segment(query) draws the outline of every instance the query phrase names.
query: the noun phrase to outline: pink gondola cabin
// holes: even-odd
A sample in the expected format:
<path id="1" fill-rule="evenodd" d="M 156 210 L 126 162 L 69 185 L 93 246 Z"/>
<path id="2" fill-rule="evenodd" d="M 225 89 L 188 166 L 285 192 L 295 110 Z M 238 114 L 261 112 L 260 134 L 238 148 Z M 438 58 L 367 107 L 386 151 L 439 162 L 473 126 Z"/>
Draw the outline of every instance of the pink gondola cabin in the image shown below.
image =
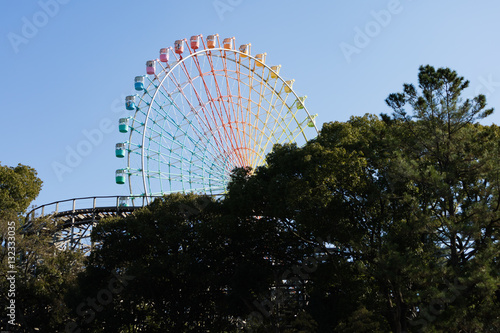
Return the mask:
<path id="1" fill-rule="evenodd" d="M 147 74 L 155 74 L 155 72 L 156 62 L 154 60 L 150 60 L 149 62 L 148 60 L 146 64 Z"/>
<path id="2" fill-rule="evenodd" d="M 168 62 L 169 58 L 168 50 L 167 48 L 164 48 L 160 49 L 160 61 L 163 62 Z"/>

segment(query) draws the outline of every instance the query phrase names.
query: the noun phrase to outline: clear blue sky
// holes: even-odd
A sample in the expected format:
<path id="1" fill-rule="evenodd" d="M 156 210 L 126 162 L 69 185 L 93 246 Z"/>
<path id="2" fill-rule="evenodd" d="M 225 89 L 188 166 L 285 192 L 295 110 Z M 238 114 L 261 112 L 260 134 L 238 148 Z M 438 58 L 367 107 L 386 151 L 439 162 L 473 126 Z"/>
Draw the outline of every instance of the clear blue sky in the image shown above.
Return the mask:
<path id="1" fill-rule="evenodd" d="M 500 123 L 500 19 L 500 2 L 492 0 L 482 1 L 365 0 L 353 1 L 186 0 L 110 1 L 43 0 L 39 1 L 4 1 L 0 4 L 2 101 L 0 141 L 0 162 L 4 165 L 26 164 L 35 168 L 44 184 L 36 205 L 80 196 L 127 194 L 127 187 L 115 185 L 114 172 L 124 164 L 114 156 L 114 144 L 124 139 L 117 130 L 117 120 L 125 114 L 123 103 L 124 96 L 133 93 L 134 76 L 145 74 L 145 61 L 158 57 L 158 49 L 172 45 L 175 40 L 198 34 L 206 35 L 217 33 L 222 37 L 236 37 L 237 45 L 252 42 L 252 54 L 268 52 L 267 64 L 281 64 L 283 77 L 296 80 L 293 88 L 301 95 L 308 95 L 307 106 L 310 112 L 319 114 L 318 123 L 347 120 L 351 115 L 390 113 L 384 101 L 389 93 L 400 91 L 403 83 L 416 83 L 418 67 L 424 64 L 451 68 L 470 80 L 470 97 L 480 92 L 487 95 L 489 105 L 498 111 L 483 123 Z M 53 163 L 64 163 L 69 151 L 87 139 L 85 133 L 101 130 L 102 138 L 96 137 L 89 153 L 71 167 L 72 172 L 57 176 Z M 107 129 L 107 121 L 115 127 L 110 133 Z"/>

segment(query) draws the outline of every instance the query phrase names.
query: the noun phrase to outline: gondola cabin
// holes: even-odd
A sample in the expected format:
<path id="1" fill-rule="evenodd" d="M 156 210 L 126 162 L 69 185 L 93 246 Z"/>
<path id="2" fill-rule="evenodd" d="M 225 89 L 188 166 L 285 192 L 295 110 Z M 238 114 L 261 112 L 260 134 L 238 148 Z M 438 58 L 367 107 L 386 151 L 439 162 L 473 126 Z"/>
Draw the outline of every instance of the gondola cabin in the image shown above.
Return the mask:
<path id="1" fill-rule="evenodd" d="M 225 49 L 227 49 L 231 50 L 232 48 L 232 46 L 233 38 L 225 38 L 223 41 L 223 45 Z"/>
<path id="2" fill-rule="evenodd" d="M 265 63 L 266 53 L 260 53 L 262 54 L 258 54 L 254 57 L 258 60 L 255 61 L 256 66 L 261 67 L 263 67 Z"/>
<path id="3" fill-rule="evenodd" d="M 190 43 L 191 49 L 196 50 L 198 49 L 200 44 L 199 37 L 200 36 L 195 35 L 190 37 Z"/>
<path id="4" fill-rule="evenodd" d="M 117 143 L 115 147 L 115 156 L 119 158 L 121 158 L 125 157 L 126 150 L 126 146 L 125 143 Z"/>
<path id="5" fill-rule="evenodd" d="M 291 80 L 285 81 L 284 87 L 284 91 L 287 93 L 290 93 L 292 91 L 292 87 L 295 80 L 293 79 Z"/>
<path id="6" fill-rule="evenodd" d="M 185 51 L 184 50 L 183 40 L 176 40 L 174 44 L 174 47 L 175 53 L 180 54 L 181 54 Z"/>
<path id="7" fill-rule="evenodd" d="M 118 202 L 119 207 L 127 207 L 129 206 L 128 201 L 128 197 L 119 197 Z"/>
<path id="8" fill-rule="evenodd" d="M 270 74 L 271 78 L 276 79 L 278 76 L 281 66 L 282 65 L 276 65 L 278 66 L 273 66 L 272 65 Z"/>
<path id="9" fill-rule="evenodd" d="M 136 110 L 137 108 L 136 102 L 135 100 L 136 96 L 134 95 L 129 95 L 131 96 L 126 96 L 125 105 L 127 110 Z"/>
<path id="10" fill-rule="evenodd" d="M 315 119 L 317 116 L 317 114 L 316 114 L 312 116 L 311 116 L 310 120 L 307 125 L 309 126 L 307 127 L 315 127 Z"/>
<path id="11" fill-rule="evenodd" d="M 207 47 L 210 49 L 215 48 L 216 42 L 216 35 L 210 35 L 208 36 L 207 37 Z"/>
<path id="12" fill-rule="evenodd" d="M 123 169 L 118 169 L 117 171 L 116 169 L 115 179 L 117 184 L 125 184 L 125 176 L 126 178 L 125 170 Z"/>
<path id="13" fill-rule="evenodd" d="M 156 62 L 153 60 L 150 60 L 149 62 L 148 60 L 146 64 L 147 74 L 151 75 L 156 73 L 155 72 Z"/>
<path id="14" fill-rule="evenodd" d="M 165 63 L 168 62 L 169 58 L 168 48 L 167 50 L 167 48 L 163 48 L 161 49 L 160 50 L 160 61 Z"/>
<path id="15" fill-rule="evenodd" d="M 129 130 L 129 118 L 120 118 L 119 121 L 119 132 L 123 133 L 127 133 Z"/>
<path id="16" fill-rule="evenodd" d="M 250 44 L 242 44 L 244 45 L 240 45 L 239 50 L 242 54 L 239 55 L 242 57 L 247 57 L 250 51 Z"/>
<path id="17" fill-rule="evenodd" d="M 304 109 L 304 105 L 305 99 L 308 97 L 306 96 L 302 96 L 304 97 L 299 97 L 297 100 L 297 109 Z"/>
<path id="18" fill-rule="evenodd" d="M 137 76 L 136 75 L 134 84 L 135 90 L 140 91 L 144 90 L 144 86 L 145 78 L 144 76 Z"/>

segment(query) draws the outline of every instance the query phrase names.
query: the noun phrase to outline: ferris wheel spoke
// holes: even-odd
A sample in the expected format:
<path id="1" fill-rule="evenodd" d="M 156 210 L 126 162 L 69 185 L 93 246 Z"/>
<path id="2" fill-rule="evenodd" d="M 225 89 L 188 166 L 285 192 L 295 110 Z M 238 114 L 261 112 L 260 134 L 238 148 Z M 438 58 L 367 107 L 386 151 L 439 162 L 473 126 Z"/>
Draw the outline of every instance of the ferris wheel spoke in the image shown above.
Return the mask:
<path id="1" fill-rule="evenodd" d="M 213 82 L 215 86 L 215 91 L 218 97 L 218 102 L 220 106 L 218 110 L 219 112 L 219 117 L 221 120 L 221 122 L 224 122 L 224 115 L 221 113 L 223 108 L 226 116 L 227 121 L 230 122 L 231 120 L 226 103 L 222 103 L 223 99 L 220 86 L 223 84 L 219 84 L 214 66 L 213 57 L 208 58 L 210 65 L 213 78 Z M 228 135 L 230 144 L 231 145 L 230 150 L 231 153 L 235 153 L 237 145 L 235 135 L 233 131 L 228 131 L 227 126 L 222 126 L 224 131 L 224 135 Z M 222 63 L 223 71 L 226 69 L 226 64 L 220 56 L 217 60 Z M 245 164 L 241 157 L 237 155 L 238 164 L 241 166 Z M 210 93 L 210 92 L 207 88 L 207 92 Z"/>
<path id="2" fill-rule="evenodd" d="M 214 123 L 217 127 L 217 133 L 219 137 L 225 141 L 225 145 L 222 151 L 225 155 L 229 155 L 234 149 L 234 144 L 231 136 L 226 135 L 227 129 L 223 126 L 218 125 L 219 123 L 222 125 L 224 124 L 224 119 L 221 112 L 220 108 L 217 108 L 217 104 L 220 104 L 220 99 L 223 97 L 217 92 L 218 98 L 214 99 L 210 91 L 210 89 L 207 83 L 207 79 L 213 76 L 213 80 L 216 84 L 215 72 L 213 68 L 213 64 L 210 60 L 212 59 L 209 57 L 210 70 L 209 75 L 205 74 L 199 61 L 198 56 L 194 61 L 199 75 L 202 81 L 205 91 L 207 98 L 210 102 L 212 118 Z M 215 112 L 213 111 L 215 106 Z"/>
<path id="3" fill-rule="evenodd" d="M 258 140 L 257 146 L 262 147 L 265 138 L 264 146 L 264 150 L 266 149 L 267 145 L 272 139 L 269 135 L 275 132 L 271 131 L 270 133 L 266 133 L 265 129 L 269 128 L 270 125 L 276 122 L 274 118 L 274 114 L 272 111 L 273 102 L 272 99 L 274 95 L 272 93 L 269 101 L 267 94 L 268 87 L 263 84 L 263 80 L 261 77 L 260 85 L 259 100 L 258 105 L 259 111 L 263 110 L 265 115 L 265 119 L 259 118 L 255 127 L 258 129 L 264 129 L 260 131 L 260 135 L 254 139 Z"/>
<path id="4" fill-rule="evenodd" d="M 244 120 L 245 118 L 244 112 L 245 108 L 243 104 L 242 87 L 245 84 L 241 81 L 243 80 L 242 69 L 241 63 L 242 63 L 241 57 L 235 54 L 236 74 L 236 80 L 238 97 L 237 102 L 237 110 L 239 110 L 236 116 L 240 119 Z M 245 147 L 252 147 L 247 143 L 247 137 L 251 134 L 246 132 L 250 129 L 248 129 L 248 123 L 242 121 L 242 125 L 239 128 L 239 130 L 242 134 L 242 141 Z M 249 166 L 254 166 L 253 157 L 255 154 L 255 150 L 253 154 L 251 153 L 250 148 L 247 152 L 246 160 Z M 238 56 L 241 59 L 237 59 Z"/>
<path id="5" fill-rule="evenodd" d="M 194 112 L 195 115 L 197 119 L 200 124 L 206 124 L 206 128 L 207 126 L 212 134 L 213 130 L 211 124 L 210 126 L 210 121 L 206 116 L 210 112 L 202 112 L 206 110 L 202 110 L 201 114 L 205 115 L 205 122 L 203 120 L 198 117 L 199 112 Z M 189 104 L 191 108 L 195 110 L 188 97 L 184 94 L 182 90 L 178 89 L 177 91 L 180 93 Z M 215 136 L 214 137 L 215 141 L 214 139 L 216 145 L 219 150 L 222 146 L 219 142 Z M 175 83 L 176 84 L 178 88 L 180 85 L 176 78 L 173 77 L 171 78 Z M 200 107 L 204 109 L 206 109 L 204 101 L 200 101 Z M 202 135 L 205 135 L 205 133 L 201 132 Z M 178 109 L 180 109 L 179 106 Z"/>
<path id="6" fill-rule="evenodd" d="M 223 50 L 224 54 L 223 55 L 221 50 L 221 59 L 224 65 L 223 68 L 223 79 L 225 79 L 224 85 L 225 84 L 228 101 L 227 105 L 229 110 L 228 122 L 229 122 L 231 133 L 235 133 L 236 138 L 237 146 L 247 148 L 244 144 L 241 139 L 240 132 L 232 130 L 233 116 L 236 120 L 237 114 L 234 108 L 233 98 L 233 94 L 231 90 L 230 80 L 232 72 L 228 67 L 228 56 L 227 51 Z M 243 166 L 249 162 L 245 156 L 246 155 L 238 155 L 240 158 L 240 166 Z M 236 59 L 230 65 L 232 66 L 237 64 Z M 235 66 L 235 72 L 239 69 Z M 236 53 L 232 53 L 235 57 L 236 57 Z M 232 44 L 235 40 L 233 37 Z"/>
<path id="7" fill-rule="evenodd" d="M 202 101 L 201 97 L 196 88 L 192 83 L 192 79 L 190 76 L 185 64 L 183 64 L 183 69 L 185 74 L 188 78 L 189 82 L 190 82 L 201 108 L 204 109 L 201 113 L 205 115 L 205 122 L 203 122 L 209 126 L 207 126 L 211 133 L 214 133 L 213 128 L 210 121 L 208 120 L 206 116 L 210 112 L 202 112 L 207 111 L 206 106 L 207 104 Z M 214 139 L 216 140 L 216 144 L 220 149 L 225 150 L 225 146 L 221 143 L 224 141 L 225 137 L 219 134 L 219 141 L 215 136 Z M 205 81 L 203 72 L 199 71 L 199 75 L 203 82 Z M 215 124 L 217 124 L 217 119 L 214 117 L 213 119 Z M 210 95 L 209 101 L 213 101 Z M 212 115 L 214 115 L 213 109 L 211 110 Z M 185 99 L 188 100 L 187 96 L 184 95 Z M 210 103 L 211 109 L 213 104 L 214 103 Z"/>
<path id="8" fill-rule="evenodd" d="M 191 149 L 188 147 L 183 147 L 171 148 L 174 146 L 166 144 L 168 145 L 161 145 L 160 149 L 153 151 L 150 147 L 149 152 L 148 161 L 153 162 L 157 161 L 160 165 L 157 170 L 161 174 L 163 169 L 167 168 L 170 170 L 175 169 L 182 173 L 186 165 L 195 165 L 199 164 L 204 165 L 204 160 L 206 160 L 206 156 L 200 155 L 198 149 Z M 223 176 L 224 171 L 220 168 L 212 168 L 211 173 L 218 173 Z M 170 139 L 168 143 L 173 143 Z M 201 168 L 201 174 L 204 168 Z M 199 177 L 203 177 L 202 173 Z M 168 159 L 164 156 L 167 155 Z M 161 166 L 162 164 L 165 168 Z"/>
<path id="9" fill-rule="evenodd" d="M 170 102 L 173 107 L 182 114 L 183 118 L 194 131 L 196 134 L 198 141 L 190 135 L 185 131 L 181 132 L 187 137 L 188 137 L 192 144 L 196 147 L 200 148 L 201 151 L 208 152 L 212 152 L 209 150 L 205 150 L 200 147 L 200 142 L 204 141 L 205 135 L 202 131 L 194 124 L 192 120 L 188 119 L 187 115 L 180 111 L 182 110 L 178 104 L 174 101 L 169 98 L 170 97 L 165 96 Z M 166 112 L 164 112 L 167 117 L 172 124 L 181 130 L 184 128 L 181 124 L 177 124 L 175 120 Z M 172 136 L 173 142 L 179 144 L 179 142 L 175 142 L 176 135 Z M 160 94 L 165 94 L 162 90 Z M 212 142 L 208 141 L 211 146 Z"/>
<path id="10" fill-rule="evenodd" d="M 116 147 L 126 147 L 127 173 L 131 195 L 148 195 L 168 193 L 179 191 L 218 194 L 224 193 L 232 170 L 236 167 L 250 166 L 254 168 L 265 163 L 265 157 L 275 144 L 305 140 L 317 133 L 315 125 L 310 126 L 311 117 L 303 103 L 304 98 L 299 98 L 293 91 L 290 81 L 285 81 L 279 74 L 279 66 L 271 67 L 265 64 L 265 54 L 253 56 L 249 53 L 249 44 L 236 52 L 234 37 L 226 39 L 221 45 L 218 35 L 209 36 L 205 39 L 200 35 L 191 37 L 190 43 L 185 39 L 176 41 L 175 48 L 163 48 L 158 59 L 147 62 L 147 75 L 135 80 L 144 86 L 134 86 L 139 93 L 129 99 L 137 101 L 133 116 L 128 118 L 128 140 Z M 143 188 L 137 193 L 136 188 Z"/>

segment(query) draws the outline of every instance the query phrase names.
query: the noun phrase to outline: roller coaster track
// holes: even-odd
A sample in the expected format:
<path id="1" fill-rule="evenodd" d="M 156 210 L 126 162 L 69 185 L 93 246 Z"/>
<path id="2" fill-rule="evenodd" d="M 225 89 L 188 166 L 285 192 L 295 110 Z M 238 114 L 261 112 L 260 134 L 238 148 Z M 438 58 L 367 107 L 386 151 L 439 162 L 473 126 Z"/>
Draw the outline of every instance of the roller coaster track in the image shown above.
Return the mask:
<path id="1" fill-rule="evenodd" d="M 53 238 L 53 242 L 56 247 L 61 250 L 80 250 L 87 254 L 93 247 L 90 237 L 91 230 L 101 220 L 108 217 L 125 217 L 131 214 L 135 210 L 147 205 L 146 197 L 108 196 L 94 196 L 68 199 L 54 202 L 37 207 L 28 212 L 23 229 L 28 233 L 35 219 L 44 218 L 49 218 L 56 223 L 57 228 Z"/>

